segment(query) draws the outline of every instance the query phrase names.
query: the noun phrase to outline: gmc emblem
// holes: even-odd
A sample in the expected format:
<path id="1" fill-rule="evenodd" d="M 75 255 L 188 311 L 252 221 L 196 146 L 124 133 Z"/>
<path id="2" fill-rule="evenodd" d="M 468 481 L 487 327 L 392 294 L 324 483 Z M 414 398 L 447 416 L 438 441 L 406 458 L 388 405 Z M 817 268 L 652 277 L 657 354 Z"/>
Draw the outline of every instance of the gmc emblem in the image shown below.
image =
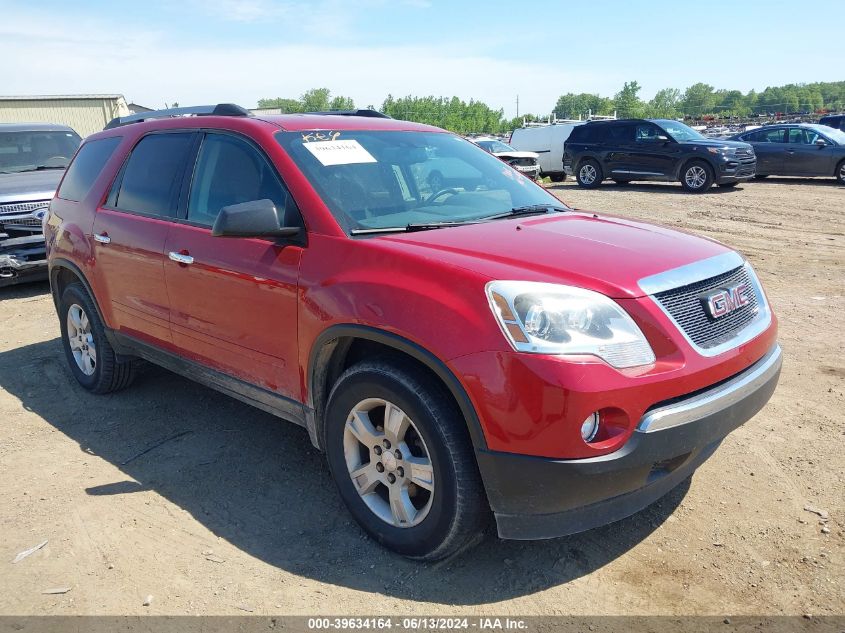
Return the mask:
<path id="1" fill-rule="evenodd" d="M 712 293 L 703 296 L 702 301 L 710 318 L 715 320 L 749 304 L 751 300 L 751 290 L 749 284 L 745 282 L 734 286 L 719 289 Z"/>

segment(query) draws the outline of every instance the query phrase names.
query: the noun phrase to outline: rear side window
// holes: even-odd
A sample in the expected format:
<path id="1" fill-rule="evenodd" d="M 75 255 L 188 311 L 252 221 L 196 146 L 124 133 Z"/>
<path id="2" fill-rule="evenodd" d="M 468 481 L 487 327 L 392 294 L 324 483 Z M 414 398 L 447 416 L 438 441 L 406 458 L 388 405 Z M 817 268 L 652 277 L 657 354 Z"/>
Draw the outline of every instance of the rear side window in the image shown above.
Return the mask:
<path id="1" fill-rule="evenodd" d="M 263 199 L 271 199 L 280 213 L 287 208 L 289 217 L 284 218 L 285 226 L 300 225 L 298 214 L 288 200 L 288 194 L 266 158 L 247 142 L 232 135 L 208 133 L 204 139 L 198 158 L 188 205 L 188 221 L 212 226 L 222 207 Z"/>
<path id="2" fill-rule="evenodd" d="M 743 140 L 751 142 L 770 143 L 784 143 L 785 129 L 781 128 L 782 129 L 758 130 L 747 134 L 743 137 Z"/>
<path id="3" fill-rule="evenodd" d="M 110 200 L 110 204 L 117 209 L 141 214 L 175 218 L 179 188 L 193 138 L 193 132 L 177 133 L 152 134 L 145 137 L 135 146 L 123 170 L 119 185 Z"/>
<path id="4" fill-rule="evenodd" d="M 634 135 L 635 125 L 631 124 L 617 124 L 606 127 L 607 135 L 606 142 L 613 144 L 628 143 L 632 142 L 634 139 Z"/>
<path id="5" fill-rule="evenodd" d="M 58 197 L 67 200 L 79 202 L 88 194 L 94 182 L 120 142 L 123 137 L 111 137 L 107 138 L 89 141 L 83 144 L 76 157 L 68 169 L 58 193 Z"/>

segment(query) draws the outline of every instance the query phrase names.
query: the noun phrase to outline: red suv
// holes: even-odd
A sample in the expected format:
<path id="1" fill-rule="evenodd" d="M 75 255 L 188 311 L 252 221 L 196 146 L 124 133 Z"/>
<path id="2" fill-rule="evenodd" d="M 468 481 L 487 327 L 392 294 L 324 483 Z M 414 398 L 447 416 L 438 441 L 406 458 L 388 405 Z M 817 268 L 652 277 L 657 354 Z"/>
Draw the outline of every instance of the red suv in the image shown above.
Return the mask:
<path id="1" fill-rule="evenodd" d="M 63 179 L 45 222 L 51 284 L 69 366 L 82 387 L 96 393 L 113 392 L 130 384 L 137 359 L 146 359 L 305 427 L 314 445 L 324 450 L 340 495 L 360 525 L 380 543 L 407 556 L 430 560 L 444 557 L 474 542 L 492 515 L 502 538 L 533 539 L 572 534 L 631 515 L 678 485 L 711 455 L 725 436 L 763 408 L 777 384 L 781 362 L 774 316 L 750 263 L 723 244 L 643 223 L 571 210 L 529 179 L 472 143 L 436 128 L 387 118 L 369 111 L 330 115 L 253 116 L 234 105 L 146 113 L 118 120 L 85 140 Z M 427 175 L 434 160 L 449 185 L 434 191 Z"/>

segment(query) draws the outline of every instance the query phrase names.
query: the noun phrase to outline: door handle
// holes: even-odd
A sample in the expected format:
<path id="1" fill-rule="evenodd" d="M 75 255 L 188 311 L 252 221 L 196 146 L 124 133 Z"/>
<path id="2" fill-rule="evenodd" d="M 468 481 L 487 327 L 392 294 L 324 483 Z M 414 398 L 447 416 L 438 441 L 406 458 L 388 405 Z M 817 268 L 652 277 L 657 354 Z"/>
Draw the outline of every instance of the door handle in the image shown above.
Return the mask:
<path id="1" fill-rule="evenodd" d="M 174 261 L 180 264 L 188 265 L 193 263 L 194 259 L 191 255 L 178 252 L 169 252 L 168 256 L 170 260 Z"/>
<path id="2" fill-rule="evenodd" d="M 104 244 L 109 244 L 111 241 L 111 239 L 106 232 L 101 234 L 93 234 L 93 238 L 96 242 Z"/>

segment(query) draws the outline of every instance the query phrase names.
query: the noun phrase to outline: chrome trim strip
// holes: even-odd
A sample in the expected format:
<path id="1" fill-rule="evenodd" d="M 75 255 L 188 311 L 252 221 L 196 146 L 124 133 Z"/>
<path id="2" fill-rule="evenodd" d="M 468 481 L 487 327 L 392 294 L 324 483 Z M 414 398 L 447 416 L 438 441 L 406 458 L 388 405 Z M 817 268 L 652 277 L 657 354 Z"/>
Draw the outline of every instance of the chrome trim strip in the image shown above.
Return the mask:
<path id="1" fill-rule="evenodd" d="M 745 260 L 737 253 L 732 251 L 640 279 L 637 284 L 645 294 L 650 295 L 688 285 L 711 278 L 734 269 L 742 265 Z"/>
<path id="2" fill-rule="evenodd" d="M 660 176 L 664 176 L 665 174 L 658 172 L 641 171 L 625 170 L 612 170 L 611 174 L 612 173 L 622 174 L 637 175 Z"/>
<path id="3" fill-rule="evenodd" d="M 775 344 L 774 348 L 762 359 L 742 373 L 725 383 L 681 402 L 665 406 L 646 414 L 638 425 L 636 431 L 642 433 L 651 433 L 679 426 L 720 412 L 738 403 L 759 389 L 775 377 L 781 369 L 782 361 L 782 351 L 779 345 Z"/>

